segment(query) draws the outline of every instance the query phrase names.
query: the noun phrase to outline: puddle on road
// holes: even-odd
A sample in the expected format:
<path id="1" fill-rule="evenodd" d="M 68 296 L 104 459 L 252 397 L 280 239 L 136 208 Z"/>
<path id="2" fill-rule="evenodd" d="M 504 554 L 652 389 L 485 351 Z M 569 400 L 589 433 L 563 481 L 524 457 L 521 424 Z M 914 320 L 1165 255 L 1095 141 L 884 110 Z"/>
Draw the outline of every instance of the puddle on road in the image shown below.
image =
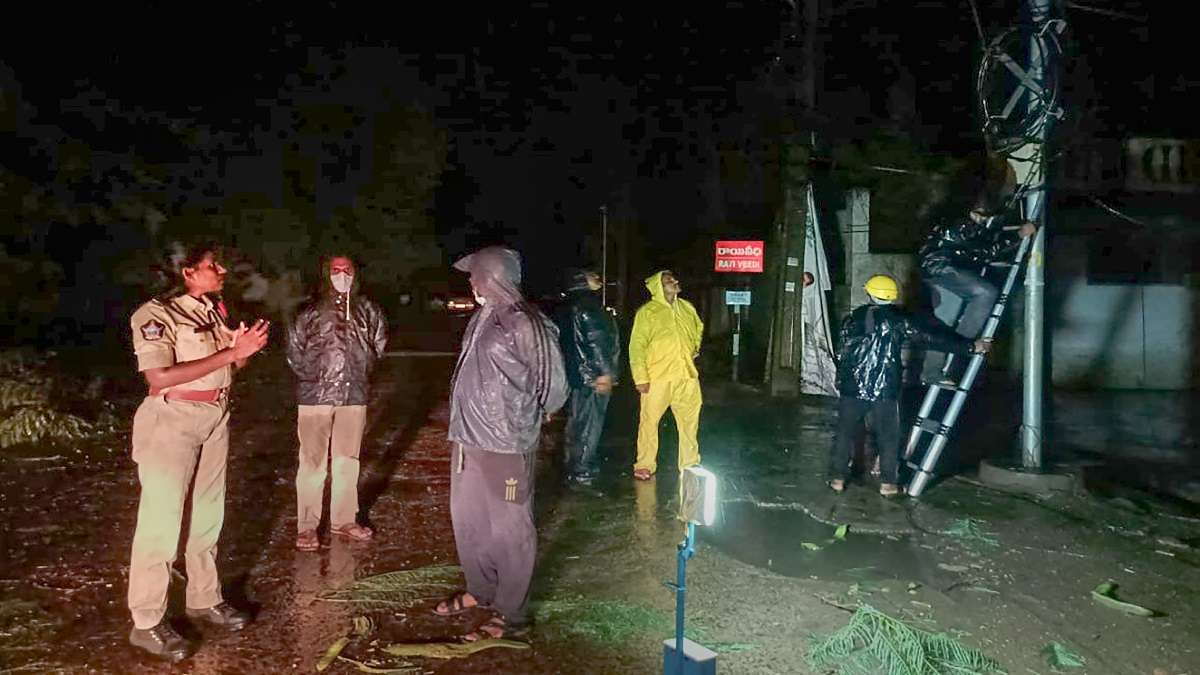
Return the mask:
<path id="1" fill-rule="evenodd" d="M 908 536 L 893 540 L 884 536 L 856 533 L 851 529 L 845 539 L 829 543 L 834 536 L 835 528 L 819 523 L 800 511 L 758 508 L 751 503 L 735 503 L 723 504 L 722 515 L 715 526 L 699 530 L 698 537 L 704 545 L 711 545 L 739 560 L 787 576 L 805 578 L 813 576 L 823 579 L 851 582 L 866 579 L 896 579 L 932 583 L 936 576 L 936 563 L 929 552 L 919 547 Z M 804 541 L 821 546 L 821 550 L 808 550 L 803 545 Z"/>

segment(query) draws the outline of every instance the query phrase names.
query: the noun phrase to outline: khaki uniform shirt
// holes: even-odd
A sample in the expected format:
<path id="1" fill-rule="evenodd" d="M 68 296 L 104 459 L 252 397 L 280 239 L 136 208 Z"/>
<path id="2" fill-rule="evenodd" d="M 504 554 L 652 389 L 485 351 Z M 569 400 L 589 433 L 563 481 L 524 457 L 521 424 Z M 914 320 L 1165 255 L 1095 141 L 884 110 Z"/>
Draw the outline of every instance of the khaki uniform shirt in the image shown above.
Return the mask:
<path id="1" fill-rule="evenodd" d="M 230 345 L 232 333 L 225 326 L 214 305 L 206 298 L 198 299 L 185 293 L 168 300 L 151 300 L 137 309 L 132 316 L 131 323 L 134 351 L 137 358 L 139 372 L 154 368 L 169 367 L 176 364 L 198 360 L 213 354 Z M 197 379 L 150 393 L 159 394 L 171 389 L 208 390 L 229 387 L 232 382 L 232 366 L 227 365 Z"/>

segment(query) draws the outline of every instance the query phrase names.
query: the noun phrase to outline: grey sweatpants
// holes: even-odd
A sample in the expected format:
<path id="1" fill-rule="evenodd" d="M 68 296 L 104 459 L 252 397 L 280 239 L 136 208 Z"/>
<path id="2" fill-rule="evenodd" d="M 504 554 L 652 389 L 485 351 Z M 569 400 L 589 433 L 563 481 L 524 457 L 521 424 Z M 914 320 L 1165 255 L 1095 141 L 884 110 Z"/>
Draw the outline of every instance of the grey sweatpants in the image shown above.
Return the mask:
<path id="1" fill-rule="evenodd" d="M 450 509 L 459 560 L 466 579 L 466 590 L 482 604 L 489 604 L 511 624 L 525 623 L 528 596 L 536 555 L 536 532 L 533 520 L 534 466 L 535 453 L 513 454 L 491 452 L 480 448 L 457 444 L 451 464 Z"/>

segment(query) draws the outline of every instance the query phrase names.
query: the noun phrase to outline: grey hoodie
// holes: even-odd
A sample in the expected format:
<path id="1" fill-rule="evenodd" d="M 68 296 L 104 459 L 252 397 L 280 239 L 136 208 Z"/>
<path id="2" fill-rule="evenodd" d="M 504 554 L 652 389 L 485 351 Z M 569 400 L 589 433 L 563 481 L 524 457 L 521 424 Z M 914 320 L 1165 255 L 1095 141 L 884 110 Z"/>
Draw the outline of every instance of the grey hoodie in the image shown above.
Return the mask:
<path id="1" fill-rule="evenodd" d="M 499 453 L 518 454 L 534 451 L 545 414 L 557 411 L 566 401 L 568 389 L 556 328 L 535 306 L 524 300 L 519 289 L 521 278 L 520 258 L 516 252 L 502 247 L 488 247 L 460 259 L 453 267 L 470 274 L 474 288 L 485 302 L 468 323 L 452 383 L 449 437 L 451 441 Z"/>

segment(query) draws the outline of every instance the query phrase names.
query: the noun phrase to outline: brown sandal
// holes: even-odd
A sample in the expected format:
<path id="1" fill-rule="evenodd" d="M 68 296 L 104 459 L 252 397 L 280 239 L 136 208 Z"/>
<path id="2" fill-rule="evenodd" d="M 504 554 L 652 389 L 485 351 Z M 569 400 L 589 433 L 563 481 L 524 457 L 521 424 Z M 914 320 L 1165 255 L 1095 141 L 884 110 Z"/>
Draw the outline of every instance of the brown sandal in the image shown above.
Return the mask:
<path id="1" fill-rule="evenodd" d="M 295 545 L 298 550 L 303 551 L 310 552 L 319 550 L 320 544 L 316 529 L 311 529 L 298 533 Z"/>
<path id="2" fill-rule="evenodd" d="M 879 491 L 880 495 L 884 497 L 897 497 L 901 495 L 901 490 L 897 484 L 889 483 L 881 483 Z"/>
<path id="3" fill-rule="evenodd" d="M 343 525 L 331 528 L 331 533 L 335 535 L 346 537 L 356 541 L 363 542 L 371 540 L 373 536 L 373 531 L 371 528 L 354 523 Z"/>
<path id="4" fill-rule="evenodd" d="M 478 626 L 474 631 L 463 636 L 464 641 L 471 643 L 495 639 L 522 637 L 528 633 L 528 624 L 510 624 L 501 616 L 494 616 Z"/>
<path id="5" fill-rule="evenodd" d="M 482 606 L 478 599 L 467 591 L 460 591 L 447 598 L 441 602 L 434 608 L 433 613 L 439 616 L 447 617 L 457 615 Z M 470 595 L 475 604 L 467 605 L 464 600 Z"/>

